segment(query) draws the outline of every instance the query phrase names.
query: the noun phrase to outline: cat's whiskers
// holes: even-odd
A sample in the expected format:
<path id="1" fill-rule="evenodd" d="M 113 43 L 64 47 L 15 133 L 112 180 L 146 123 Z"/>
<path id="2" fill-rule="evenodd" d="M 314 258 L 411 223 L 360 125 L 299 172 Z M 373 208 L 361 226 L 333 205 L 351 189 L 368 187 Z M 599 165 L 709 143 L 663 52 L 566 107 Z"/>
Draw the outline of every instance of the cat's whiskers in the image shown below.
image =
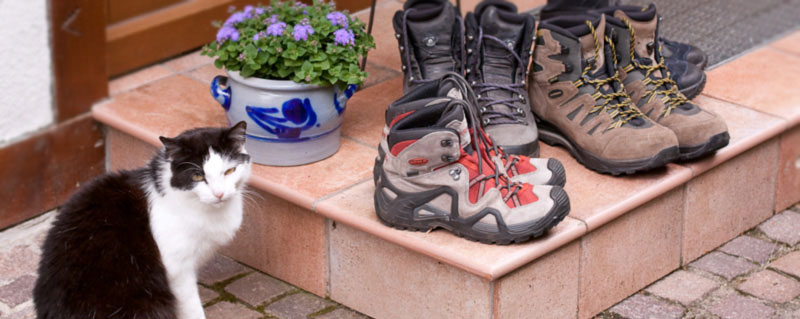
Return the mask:
<path id="1" fill-rule="evenodd" d="M 246 186 L 240 190 L 242 196 L 245 209 L 257 209 L 259 206 L 259 200 L 263 201 L 265 199 L 262 195 Z"/>

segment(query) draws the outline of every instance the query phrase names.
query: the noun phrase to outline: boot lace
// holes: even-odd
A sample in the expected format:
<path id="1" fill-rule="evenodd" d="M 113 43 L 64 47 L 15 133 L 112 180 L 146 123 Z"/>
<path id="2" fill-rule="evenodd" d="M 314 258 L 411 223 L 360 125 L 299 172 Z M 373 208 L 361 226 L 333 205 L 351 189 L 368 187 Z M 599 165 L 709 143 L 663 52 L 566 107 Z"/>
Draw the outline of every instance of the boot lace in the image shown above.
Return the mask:
<path id="1" fill-rule="evenodd" d="M 662 96 L 662 100 L 665 104 L 665 108 L 662 114 L 663 117 L 669 116 L 672 110 L 681 105 L 690 101 L 678 90 L 677 83 L 671 78 L 663 56 L 660 56 L 659 63 L 653 64 L 651 59 L 647 58 L 636 58 L 636 54 L 634 48 L 636 37 L 633 26 L 627 18 L 621 18 L 626 25 L 630 33 L 630 50 L 631 64 L 624 68 L 625 72 L 629 72 L 635 68 L 641 69 L 646 71 L 643 82 L 647 88 L 642 97 L 649 97 L 647 101 L 648 103 L 654 100 L 658 96 Z M 653 76 L 654 72 L 661 70 L 662 78 L 658 79 Z"/>
<path id="2" fill-rule="evenodd" d="M 525 88 L 524 82 L 507 84 L 497 83 L 473 83 L 473 87 L 478 90 L 477 94 L 479 107 L 482 119 L 484 125 L 507 124 L 524 123 L 523 119 L 525 116 L 524 109 L 515 105 L 519 102 L 526 103 L 522 90 Z M 524 67 L 522 58 L 511 48 L 509 48 L 505 42 L 498 38 L 490 35 L 484 35 L 482 28 L 479 28 L 478 38 L 476 48 L 481 48 L 484 40 L 495 42 L 505 49 L 510 52 L 512 57 L 518 67 Z M 490 97 L 487 93 L 499 90 L 507 92 L 512 96 L 505 99 L 497 99 Z M 495 105 L 503 105 L 514 112 L 507 112 L 493 109 Z M 516 69 L 512 71 L 516 72 Z"/>
<path id="3" fill-rule="evenodd" d="M 632 102 L 627 94 L 625 93 L 623 84 L 616 69 L 614 75 L 606 78 L 590 78 L 589 73 L 595 64 L 588 62 L 579 79 L 572 83 L 578 88 L 588 84 L 594 86 L 594 92 L 591 97 L 596 101 L 603 99 L 602 103 L 596 105 L 590 110 L 589 115 L 601 111 L 607 111 L 615 121 L 610 124 L 607 129 L 619 128 L 626 123 L 636 118 L 645 117 L 638 109 L 632 106 Z M 600 56 L 600 43 L 594 27 L 591 21 L 586 21 L 595 42 L 595 57 Z M 612 88 L 611 93 L 604 93 L 601 89 L 607 85 Z M 615 84 L 620 86 L 618 90 L 613 89 Z M 611 42 L 609 38 L 605 37 L 606 43 Z M 613 43 L 611 45 L 611 51 L 614 52 Z M 613 63 L 617 64 L 615 55 Z"/>
<path id="4" fill-rule="evenodd" d="M 408 14 L 414 12 L 415 8 L 411 8 L 404 11 L 402 18 L 403 42 L 403 47 L 401 47 L 403 63 L 408 69 L 409 72 L 412 72 L 411 54 L 411 50 L 409 38 L 409 33 L 407 24 L 408 22 L 407 18 Z M 461 61 L 455 61 L 455 64 L 460 64 L 460 66 L 454 65 L 454 72 L 458 66 L 462 75 L 464 72 L 464 65 L 463 61 L 466 61 L 465 45 L 464 41 L 465 31 L 465 27 L 463 19 L 460 15 L 456 15 L 455 18 L 458 22 L 460 33 L 460 45 Z M 448 59 L 455 58 L 450 54 L 450 50 L 434 50 L 431 53 L 421 64 L 428 63 L 437 63 L 444 62 Z M 436 80 L 435 78 L 419 78 L 421 79 L 414 78 L 413 73 L 409 80 L 413 84 L 419 84 L 429 82 Z M 446 45 L 449 49 L 449 44 Z"/>

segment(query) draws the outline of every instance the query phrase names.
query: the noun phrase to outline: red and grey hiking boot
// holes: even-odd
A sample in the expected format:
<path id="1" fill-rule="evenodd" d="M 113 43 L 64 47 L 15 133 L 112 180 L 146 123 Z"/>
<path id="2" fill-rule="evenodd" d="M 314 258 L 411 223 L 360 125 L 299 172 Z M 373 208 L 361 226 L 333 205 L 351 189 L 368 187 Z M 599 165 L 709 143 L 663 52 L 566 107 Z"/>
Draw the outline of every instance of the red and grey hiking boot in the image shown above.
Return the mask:
<path id="1" fill-rule="evenodd" d="M 396 12 L 393 19 L 393 24 L 401 58 L 404 76 L 403 93 L 408 92 L 412 88 L 422 83 L 437 79 L 449 72 L 455 72 L 463 74 L 463 63 L 466 58 L 464 44 L 464 23 L 459 11 L 448 0 L 407 0 L 404 5 L 402 10 Z"/>
<path id="2" fill-rule="evenodd" d="M 660 46 L 657 40 L 658 19 L 655 6 L 651 5 L 646 8 L 635 6 L 625 6 L 611 7 L 606 14 L 608 18 L 608 35 L 614 46 L 620 72 L 620 76 L 631 99 L 644 114 L 655 122 L 672 130 L 678 138 L 680 160 L 689 160 L 712 153 L 728 144 L 729 136 L 726 125 L 722 118 L 712 112 L 704 110 L 680 93 L 676 83 L 670 77 L 670 72 L 661 53 Z"/>
<path id="3" fill-rule="evenodd" d="M 538 134 L 534 117 L 530 109 L 528 94 L 526 88 L 526 78 L 535 25 L 533 16 L 526 14 L 518 14 L 515 4 L 501 0 L 485 0 L 477 6 L 474 13 L 468 13 L 466 17 L 467 61 L 466 76 L 477 96 L 482 127 L 506 153 L 537 157 L 539 152 Z"/>
<path id="4" fill-rule="evenodd" d="M 561 162 L 553 158 L 533 158 L 521 155 L 512 155 L 505 153 L 503 149 L 495 145 L 493 140 L 480 128 L 477 132 L 485 136 L 484 143 L 479 146 L 487 152 L 501 170 L 505 174 L 513 181 L 527 183 L 534 185 L 547 185 L 564 186 L 566 182 L 566 175 L 565 170 Z M 390 129 L 397 121 L 418 111 L 425 108 L 428 104 L 444 98 L 456 98 L 469 100 L 468 96 L 475 96 L 469 88 L 460 88 L 453 85 L 454 81 L 435 80 L 421 85 L 390 105 L 386 112 L 386 125 L 383 132 L 383 138 L 379 148 L 379 155 L 376 160 L 378 162 L 382 161 L 384 156 L 389 150 L 386 138 Z M 377 181 L 377 171 L 374 176 Z M 455 77 L 452 73 L 449 77 Z"/>
<path id="5" fill-rule="evenodd" d="M 485 135 L 479 133 L 477 115 L 471 112 L 467 101 L 452 97 L 442 97 L 425 103 L 424 107 L 398 119 L 391 125 L 386 141 L 389 150 L 380 162 L 376 162 L 377 176 L 375 194 L 375 206 L 377 215 L 383 223 L 397 228 L 423 231 L 441 227 L 466 238 L 487 243 L 507 244 L 524 241 L 539 236 L 562 220 L 569 213 L 569 198 L 561 187 L 512 182 L 508 177 L 502 174 L 486 150 L 479 145 L 485 142 Z"/>

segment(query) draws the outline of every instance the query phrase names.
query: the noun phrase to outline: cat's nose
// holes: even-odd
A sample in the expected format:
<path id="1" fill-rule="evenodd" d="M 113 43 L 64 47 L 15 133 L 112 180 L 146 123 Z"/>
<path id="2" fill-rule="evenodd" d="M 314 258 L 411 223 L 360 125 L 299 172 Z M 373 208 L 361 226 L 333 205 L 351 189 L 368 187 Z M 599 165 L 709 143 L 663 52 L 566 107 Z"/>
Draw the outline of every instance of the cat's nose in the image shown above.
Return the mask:
<path id="1" fill-rule="evenodd" d="M 221 200 L 224 195 L 224 192 L 214 192 L 214 196 Z"/>

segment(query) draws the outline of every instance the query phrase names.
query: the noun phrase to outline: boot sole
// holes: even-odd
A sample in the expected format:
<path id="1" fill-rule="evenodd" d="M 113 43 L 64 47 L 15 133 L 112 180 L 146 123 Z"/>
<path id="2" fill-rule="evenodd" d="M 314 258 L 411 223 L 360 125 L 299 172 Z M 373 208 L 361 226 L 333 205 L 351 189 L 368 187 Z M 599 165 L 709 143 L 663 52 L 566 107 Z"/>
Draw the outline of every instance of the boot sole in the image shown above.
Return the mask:
<path id="1" fill-rule="evenodd" d="M 531 143 L 520 145 L 499 145 L 505 153 L 515 155 L 522 155 L 530 157 L 539 157 L 540 149 L 538 142 L 538 140 L 535 140 Z"/>
<path id="2" fill-rule="evenodd" d="M 708 155 L 728 145 L 730 138 L 728 131 L 713 136 L 704 143 L 696 146 L 686 147 L 680 147 L 679 161 L 687 161 Z"/>
<path id="3" fill-rule="evenodd" d="M 552 146 L 561 146 L 567 149 L 570 154 L 580 163 L 586 167 L 597 172 L 616 176 L 624 174 L 630 175 L 637 172 L 646 171 L 665 166 L 668 163 L 677 159 L 679 155 L 679 149 L 677 146 L 666 148 L 660 151 L 652 157 L 648 158 L 632 160 L 613 160 L 601 158 L 583 149 L 564 134 L 559 129 L 545 121 L 541 120 L 539 127 L 539 137 L 542 142 Z"/>
<path id="4" fill-rule="evenodd" d="M 700 94 L 703 90 L 706 84 L 706 76 L 704 73 L 703 76 L 699 82 L 687 88 L 680 90 L 681 93 L 689 99 L 693 99 Z"/>
<path id="5" fill-rule="evenodd" d="M 468 218 L 460 218 L 458 212 L 458 194 L 451 188 L 444 186 L 427 191 L 415 193 L 403 192 L 390 184 L 382 168 L 376 168 L 380 175 L 378 178 L 379 182 L 376 187 L 374 197 L 375 208 L 377 217 L 383 224 L 400 230 L 427 231 L 439 228 L 443 228 L 460 237 L 487 244 L 505 245 L 524 242 L 540 236 L 563 220 L 568 214 L 570 210 L 569 198 L 564 190 L 559 187 L 554 187 L 550 195 L 555 204 L 548 213 L 543 217 L 528 223 L 510 226 L 506 226 L 496 210 L 487 208 Z M 447 212 L 431 207 L 427 203 L 443 194 L 451 196 L 451 211 Z M 488 214 L 497 216 L 497 225 L 485 224 L 478 222 Z M 382 188 L 387 188 L 397 195 L 394 199 L 389 199 Z M 421 216 L 417 213 L 423 209 L 428 212 L 436 212 L 431 216 Z"/>

